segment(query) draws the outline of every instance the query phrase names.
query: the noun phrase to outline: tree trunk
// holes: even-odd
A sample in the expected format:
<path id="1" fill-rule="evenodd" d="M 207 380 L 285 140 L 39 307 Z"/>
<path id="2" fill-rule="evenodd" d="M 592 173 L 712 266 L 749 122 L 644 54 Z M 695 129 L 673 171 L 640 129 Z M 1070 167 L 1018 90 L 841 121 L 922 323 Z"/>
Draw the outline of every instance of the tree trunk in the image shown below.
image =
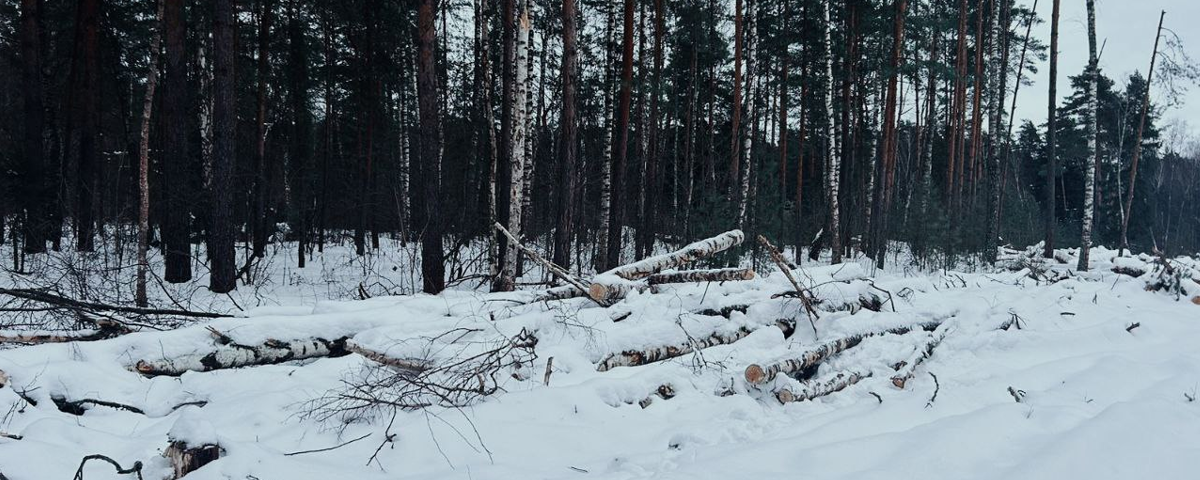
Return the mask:
<path id="1" fill-rule="evenodd" d="M 1089 53 L 1089 61 L 1087 69 L 1087 102 L 1085 110 L 1086 134 L 1088 148 L 1085 173 L 1084 206 L 1081 237 L 1081 245 L 1077 267 L 1078 271 L 1088 271 L 1094 216 L 1096 170 L 1099 162 L 1099 154 L 1097 142 L 1098 124 L 1098 60 L 1095 17 L 1095 0 L 1087 0 L 1086 5 L 1087 10 Z"/>
<path id="2" fill-rule="evenodd" d="M 623 241 L 623 224 L 624 210 L 621 200 L 624 196 L 623 180 L 626 169 L 630 118 L 630 112 L 633 77 L 634 0 L 624 0 L 624 31 L 621 85 L 616 129 L 620 139 L 615 146 L 615 156 L 613 164 L 612 186 L 613 198 L 607 241 L 606 265 L 619 265 Z"/>
<path id="3" fill-rule="evenodd" d="M 747 38 L 742 41 L 746 47 L 746 71 L 744 77 L 746 94 L 745 98 L 746 124 L 747 128 L 741 137 L 741 142 L 736 146 L 735 157 L 744 157 L 744 168 L 741 169 L 740 178 L 734 178 L 741 182 L 737 191 L 737 209 L 736 224 L 738 228 L 745 228 L 747 220 L 747 215 L 753 166 L 753 154 L 754 136 L 758 119 L 756 109 L 758 90 L 756 83 L 757 30 L 756 5 L 756 0 L 747 0 L 747 12 L 748 20 L 744 20 L 745 25 L 743 30 Z"/>
<path id="4" fill-rule="evenodd" d="M 741 128 L 743 75 L 742 68 L 745 37 L 744 33 L 743 0 L 735 0 L 734 27 L 734 61 L 731 123 L 731 143 L 730 147 L 731 155 L 728 194 L 731 200 L 734 196 L 735 189 L 739 182 L 741 148 L 740 137 L 742 133 Z"/>
<path id="5" fill-rule="evenodd" d="M 1149 69 L 1147 75 L 1146 84 L 1138 129 L 1134 146 L 1134 152 L 1131 163 L 1128 190 L 1125 200 L 1124 214 L 1122 223 L 1121 236 L 1122 250 L 1128 249 L 1128 239 L 1127 234 L 1129 221 L 1132 215 L 1133 200 L 1144 131 L 1146 120 L 1150 107 L 1150 90 L 1152 83 L 1154 68 L 1165 17 L 1165 10 L 1160 14 L 1160 20 L 1156 35 L 1156 39 Z"/>
<path id="6" fill-rule="evenodd" d="M 49 232 L 48 206 L 53 202 L 46 176 L 45 153 L 43 135 L 45 130 L 42 80 L 40 0 L 21 0 L 21 10 L 20 43 L 22 64 L 24 133 L 23 140 L 22 182 L 19 189 L 21 197 L 20 202 L 24 207 L 23 225 L 24 253 L 45 253 Z"/>
<path id="7" fill-rule="evenodd" d="M 301 359 L 338 356 L 347 354 L 345 337 L 331 340 L 316 338 L 282 341 L 270 340 L 258 345 L 243 345 L 235 343 L 222 334 L 218 333 L 218 344 L 206 352 L 152 361 L 138 360 L 132 369 L 146 376 L 177 376 L 189 372 L 205 372 L 213 370 L 275 364 Z"/>
<path id="8" fill-rule="evenodd" d="M 96 214 L 94 203 L 98 178 L 99 148 L 99 67 L 99 0 L 81 0 L 78 4 L 76 23 L 76 54 L 72 71 L 74 87 L 74 101 L 79 104 L 74 114 L 78 137 L 77 173 L 75 195 L 75 213 L 76 247 L 79 252 L 90 252 L 94 250 Z"/>
<path id="9" fill-rule="evenodd" d="M 236 123 L 234 66 L 236 53 L 234 42 L 234 13 L 233 0 L 214 0 L 213 38 L 214 50 L 213 101 L 213 145 L 211 175 L 209 187 L 211 217 L 209 223 L 208 253 L 210 264 L 210 290 L 217 293 L 226 293 L 236 288 L 232 199 L 234 192 L 233 168 L 236 163 L 235 134 Z"/>
<path id="10" fill-rule="evenodd" d="M 840 170 L 840 153 L 836 145 L 835 130 L 833 119 L 833 51 L 832 53 L 830 11 L 833 0 L 826 0 L 823 4 L 824 21 L 823 26 L 826 50 L 825 55 L 825 75 L 828 83 L 825 89 L 824 97 L 826 122 L 826 152 L 825 180 L 828 209 L 829 232 L 832 260 L 834 264 L 841 263 L 842 259 L 839 206 Z"/>
<path id="11" fill-rule="evenodd" d="M 1055 238 L 1057 223 L 1056 211 L 1057 207 L 1056 189 L 1057 179 L 1057 147 L 1056 142 L 1057 120 L 1056 110 L 1057 100 L 1058 48 L 1058 40 L 1060 9 L 1060 0 L 1054 0 L 1051 21 L 1051 35 L 1048 98 L 1047 137 L 1047 147 L 1048 163 L 1046 173 L 1047 189 L 1045 202 L 1046 214 L 1045 235 L 1043 257 L 1053 259 Z"/>
<path id="12" fill-rule="evenodd" d="M 891 71 L 888 80 L 885 104 L 883 134 L 884 141 L 882 150 L 883 160 L 879 203 L 878 234 L 875 240 L 876 249 L 875 254 L 876 268 L 883 268 L 887 250 L 888 224 L 892 199 L 897 159 L 897 112 L 899 71 L 904 40 L 904 28 L 907 9 L 907 0 L 896 0 L 895 5 L 893 40 L 891 59 Z"/>
<path id="13" fill-rule="evenodd" d="M 577 190 L 576 181 L 576 154 L 577 132 L 576 107 L 578 64 L 576 13 L 576 0 L 562 0 L 562 11 L 563 57 L 561 71 L 562 93 L 562 107 L 560 124 L 561 132 L 560 148 L 562 160 L 558 173 L 558 201 L 557 210 L 558 216 L 554 239 L 555 245 L 553 258 L 555 264 L 570 269 L 570 251 L 572 235 L 574 228 L 574 198 Z"/>
<path id="14" fill-rule="evenodd" d="M 149 267 L 147 253 L 150 232 L 149 219 L 149 141 L 151 116 L 158 76 L 158 61 L 160 52 L 161 36 L 163 30 L 164 6 L 165 0 L 158 0 L 157 6 L 156 20 L 158 24 L 150 43 L 150 54 L 146 79 L 146 87 L 143 104 L 139 146 L 138 182 L 139 200 L 138 204 L 137 265 L 135 288 L 135 302 L 138 307 L 148 306 L 146 287 L 146 279 Z"/>
<path id="15" fill-rule="evenodd" d="M 524 1 L 518 23 L 518 31 L 516 48 L 517 56 L 515 67 L 516 76 L 514 86 L 515 94 L 512 98 L 512 133 L 509 166 L 510 175 L 508 229 L 515 238 L 520 238 L 521 234 L 525 175 L 527 131 L 528 124 L 527 120 L 528 68 L 530 22 L 529 18 L 528 1 Z M 515 288 L 520 253 L 518 247 L 508 241 L 500 277 L 501 291 L 511 291 Z"/>
<path id="16" fill-rule="evenodd" d="M 256 69 L 257 87 L 255 153 L 254 204 L 253 220 L 251 224 L 253 257 L 264 257 L 267 236 L 266 199 L 268 192 L 267 178 L 269 173 L 266 157 L 266 145 L 267 127 L 266 123 L 267 101 L 267 85 L 270 64 L 269 59 L 270 38 L 275 8 L 270 0 L 259 0 L 259 15 L 258 43 Z"/>
<path id="17" fill-rule="evenodd" d="M 1009 37 L 1011 10 L 1010 0 L 993 0 L 992 31 L 992 48 L 989 82 L 991 118 L 989 127 L 991 138 L 991 144 L 988 150 L 989 192 L 989 212 L 987 232 L 984 244 L 984 260 L 991 264 L 995 263 L 998 254 L 1002 186 L 1002 148 L 1005 143 L 1003 124 L 1004 107 L 1007 89 L 1007 79 L 1009 52 Z"/>
<path id="18" fill-rule="evenodd" d="M 427 293 L 435 294 L 445 289 L 444 253 L 442 246 L 442 228 L 440 188 L 440 159 L 439 146 L 436 139 L 440 138 L 440 113 L 438 107 L 438 83 L 435 56 L 436 34 L 434 19 L 438 8 L 439 0 L 420 0 L 418 8 L 418 53 L 417 72 L 418 110 L 421 137 L 420 146 L 422 169 L 422 192 L 424 208 L 423 228 L 418 229 L 422 234 L 421 262 L 423 283 L 423 290 Z"/>
<path id="19" fill-rule="evenodd" d="M 615 6 L 610 2 L 607 6 L 607 18 L 605 40 L 605 71 L 604 92 L 601 99 L 604 106 L 603 111 L 604 136 L 601 172 L 599 225 L 597 229 L 597 246 L 593 263 L 596 271 L 603 271 L 615 266 L 608 263 L 607 251 L 609 226 L 612 218 L 613 140 L 613 129 L 616 122 L 614 103 L 615 92 L 611 89 L 615 82 Z"/>
<path id="20" fill-rule="evenodd" d="M 186 64 L 186 22 L 184 16 L 184 0 L 165 0 L 164 20 L 166 40 L 161 119 L 166 130 L 163 140 L 163 186 L 168 214 L 163 216 L 161 227 L 164 261 L 164 280 L 170 283 L 182 283 L 192 279 L 191 263 L 190 220 L 191 213 L 190 180 L 193 171 L 188 160 L 189 156 L 188 107 L 189 94 Z"/>

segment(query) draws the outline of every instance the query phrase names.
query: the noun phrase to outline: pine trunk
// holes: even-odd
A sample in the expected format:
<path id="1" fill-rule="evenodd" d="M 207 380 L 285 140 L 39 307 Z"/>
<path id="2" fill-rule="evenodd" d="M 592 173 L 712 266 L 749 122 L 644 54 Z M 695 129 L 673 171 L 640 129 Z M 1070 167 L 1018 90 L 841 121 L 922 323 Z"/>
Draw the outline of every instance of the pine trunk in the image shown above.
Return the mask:
<path id="1" fill-rule="evenodd" d="M 576 181 L 576 154 L 577 132 L 576 106 L 578 63 L 576 13 L 576 0 L 562 0 L 562 11 L 563 57 L 561 71 L 562 93 L 562 106 L 560 123 L 561 131 L 560 145 L 562 162 L 558 172 L 558 201 L 557 210 L 558 216 L 554 239 L 555 244 L 553 260 L 556 264 L 569 269 L 571 240 L 575 224 L 574 198 L 577 190 Z"/>
<path id="2" fill-rule="evenodd" d="M 162 221 L 161 229 L 164 264 L 164 280 L 170 283 L 183 283 L 192 279 L 191 261 L 190 220 L 191 212 L 190 200 L 192 170 L 189 166 L 188 102 L 190 93 L 188 87 L 188 73 L 186 67 L 186 51 L 187 23 L 184 17 L 184 0 L 165 0 L 164 20 L 166 40 L 161 119 L 166 130 L 163 140 L 163 188 L 167 213 Z"/>
<path id="3" fill-rule="evenodd" d="M 440 113 L 438 107 L 438 82 L 436 62 L 436 41 L 435 18 L 439 0 L 420 0 L 418 11 L 417 35 L 418 47 L 417 75 L 418 109 L 420 128 L 420 159 L 422 166 L 423 226 L 416 231 L 422 232 L 421 266 L 424 292 L 435 294 L 445 289 L 444 253 L 442 246 L 442 227 L 440 190 L 440 144 L 435 140 L 441 137 Z"/>
<path id="4" fill-rule="evenodd" d="M 158 64 L 161 42 L 165 0 L 159 0 L 157 7 L 156 19 L 158 26 L 150 42 L 150 55 L 142 113 L 139 146 L 138 183 L 139 200 L 138 204 L 137 265 L 135 292 L 135 302 L 138 307 L 148 306 L 146 283 L 149 266 L 147 258 L 147 252 L 150 234 L 149 217 L 149 141 L 151 116 L 158 76 Z"/>
<path id="5" fill-rule="evenodd" d="M 213 75 L 213 142 L 209 192 L 211 216 L 209 222 L 208 256 L 210 263 L 210 290 L 216 293 L 226 293 L 236 288 L 232 199 L 234 191 L 233 169 L 236 163 L 235 134 L 236 121 L 234 68 L 236 52 L 234 47 L 235 27 L 233 0 L 214 0 L 213 39 L 214 70 Z"/>

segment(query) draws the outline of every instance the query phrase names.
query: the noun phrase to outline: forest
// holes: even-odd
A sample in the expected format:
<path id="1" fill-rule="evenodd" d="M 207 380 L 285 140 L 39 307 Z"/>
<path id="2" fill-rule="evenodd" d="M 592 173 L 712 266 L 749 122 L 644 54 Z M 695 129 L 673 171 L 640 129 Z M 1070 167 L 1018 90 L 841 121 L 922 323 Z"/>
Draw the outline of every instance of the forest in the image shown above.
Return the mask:
<path id="1" fill-rule="evenodd" d="M 902 244 L 925 266 L 994 260 L 996 247 L 1106 245 L 1178 253 L 1200 249 L 1198 161 L 1193 141 L 1167 138 L 1160 116 L 1171 99 L 1154 99 L 1145 73 L 1113 79 L 1090 62 L 1087 71 L 1065 73 L 1066 102 L 1051 106 L 1048 124 L 1017 123 L 1014 114 L 1022 86 L 1041 75 L 1050 48 L 1029 33 L 1047 27 L 1029 6 L 1002 0 L 829 1 L 797 0 L 566 1 L 506 0 L 329 3 L 297 0 L 24 1 L 0 5 L 0 104 L 9 114 L 0 119 L 1 209 L 8 240 L 21 247 L 10 263 L 19 272 L 26 256 L 69 247 L 84 253 L 104 244 L 161 251 L 163 280 L 182 283 L 205 271 L 214 292 L 230 291 L 273 242 L 295 242 L 297 266 L 330 243 L 352 242 L 357 255 L 371 255 L 384 235 L 420 249 L 423 290 L 436 293 L 461 273 L 444 265 L 487 245 L 487 257 L 475 259 L 473 273 L 488 276 L 492 290 L 512 290 L 524 263 L 493 223 L 542 248 L 564 268 L 603 271 L 655 249 L 733 228 L 760 233 L 811 252 L 865 253 L 880 264 Z M 1146 56 L 1172 85 L 1194 79 L 1194 68 L 1169 33 L 1167 43 Z M 1056 88 L 1056 58 L 1050 58 L 1051 92 Z"/>

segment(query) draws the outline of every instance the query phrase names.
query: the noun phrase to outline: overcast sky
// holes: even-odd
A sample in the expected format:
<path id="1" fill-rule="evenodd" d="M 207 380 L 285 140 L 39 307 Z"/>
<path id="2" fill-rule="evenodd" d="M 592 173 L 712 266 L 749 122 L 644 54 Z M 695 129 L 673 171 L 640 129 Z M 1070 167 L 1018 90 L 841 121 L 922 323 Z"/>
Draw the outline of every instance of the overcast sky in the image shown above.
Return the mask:
<path id="1" fill-rule="evenodd" d="M 1123 87 L 1129 74 L 1136 70 L 1144 74 L 1148 68 L 1160 12 L 1167 10 L 1164 28 L 1174 31 L 1181 39 L 1188 54 L 1200 61 L 1200 0 L 1097 0 L 1096 16 L 1098 43 L 1105 46 L 1100 61 L 1101 70 Z M 1086 0 L 1061 0 L 1058 93 L 1064 98 L 1071 93 L 1069 76 L 1081 74 L 1088 60 Z M 1022 87 L 1016 115 L 1018 120 L 1028 119 L 1040 124 L 1046 120 L 1048 87 L 1048 61 L 1039 64 L 1039 73 L 1032 79 L 1034 87 Z M 1165 117 L 1182 119 L 1188 123 L 1193 133 L 1200 132 L 1200 87 L 1192 86 L 1182 104 L 1167 112 Z M 1038 0 L 1038 15 L 1046 22 L 1034 27 L 1033 34 L 1049 44 L 1052 0 Z M 1017 0 L 1027 6 L 1032 5 L 1033 0 Z"/>

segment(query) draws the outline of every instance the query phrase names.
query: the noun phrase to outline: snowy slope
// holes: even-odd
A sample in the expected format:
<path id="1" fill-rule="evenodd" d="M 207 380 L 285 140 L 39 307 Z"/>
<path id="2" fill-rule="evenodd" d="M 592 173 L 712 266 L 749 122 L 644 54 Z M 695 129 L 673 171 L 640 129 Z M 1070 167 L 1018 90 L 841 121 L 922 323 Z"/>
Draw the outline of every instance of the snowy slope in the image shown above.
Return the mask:
<path id="1" fill-rule="evenodd" d="M 463 478 L 628 479 L 651 478 L 758 478 L 777 475 L 827 479 L 1194 478 L 1200 470 L 1200 401 L 1192 401 L 1200 387 L 1200 306 L 1189 301 L 1200 292 L 1186 276 L 1179 293 L 1145 291 L 1151 273 L 1137 278 L 1111 272 L 1113 266 L 1153 269 L 1153 259 L 1115 259 L 1115 252 L 1096 249 L 1092 273 L 1067 275 L 1068 264 L 1041 264 L 1020 251 L 1007 256 L 1010 268 L 991 272 L 877 273 L 873 285 L 893 295 L 881 312 L 843 310 L 871 288 L 862 265 L 805 267 L 802 278 L 826 304 L 813 332 L 797 300 L 771 297 L 790 288 L 778 271 L 744 283 L 667 286 L 658 293 L 635 294 L 607 310 L 583 299 L 521 305 L 533 292 L 493 295 L 465 291 L 262 309 L 173 331 L 136 333 L 104 341 L 30 346 L 0 351 L 0 367 L 11 379 L 0 391 L 0 431 L 22 436 L 21 440 L 0 438 L 0 472 L 11 480 L 71 478 L 83 456 L 100 452 L 126 465 L 142 460 L 146 478 L 164 478 L 170 469 L 161 454 L 171 438 L 221 444 L 224 457 L 190 475 L 189 479 Z M 484 342 L 530 330 L 537 336 L 536 361 L 501 380 L 502 390 L 472 406 L 330 417 L 306 415 L 317 400 L 358 377 L 371 362 L 358 355 L 148 379 L 128 369 L 139 360 L 173 358 L 213 348 L 207 326 L 247 345 L 268 340 L 350 336 L 357 343 L 391 355 L 450 360 L 464 350 L 431 339 L 454 328 L 470 332 L 464 340 Z M 943 321 L 946 337 L 903 390 L 892 386 L 890 364 L 909 357 L 931 334 L 924 332 L 870 338 L 821 367 L 817 377 L 842 369 L 875 374 L 843 391 L 811 401 L 781 405 L 768 390 L 799 382 L 785 378 L 759 391 L 741 380 L 744 367 L 789 358 L 815 345 L 853 334 L 926 321 Z M 753 331 L 744 339 L 649 365 L 596 372 L 596 364 L 609 354 L 742 329 Z M 51 397 L 99 399 L 139 407 L 144 414 L 97 406 L 78 416 L 58 411 Z M 119 478 L 107 464 L 88 463 L 86 479 Z M 751 308 L 725 317 L 692 313 L 745 303 Z M 774 324 L 783 317 L 799 320 L 790 340 Z M 677 394 L 668 400 L 651 395 L 665 383 Z M 1016 314 L 1022 329 L 996 330 Z M 554 358 L 549 387 L 542 383 L 548 358 Z M 336 449 L 292 455 L 288 453 L 332 447 L 355 440 Z M 205 406 L 172 406 L 206 400 Z"/>

